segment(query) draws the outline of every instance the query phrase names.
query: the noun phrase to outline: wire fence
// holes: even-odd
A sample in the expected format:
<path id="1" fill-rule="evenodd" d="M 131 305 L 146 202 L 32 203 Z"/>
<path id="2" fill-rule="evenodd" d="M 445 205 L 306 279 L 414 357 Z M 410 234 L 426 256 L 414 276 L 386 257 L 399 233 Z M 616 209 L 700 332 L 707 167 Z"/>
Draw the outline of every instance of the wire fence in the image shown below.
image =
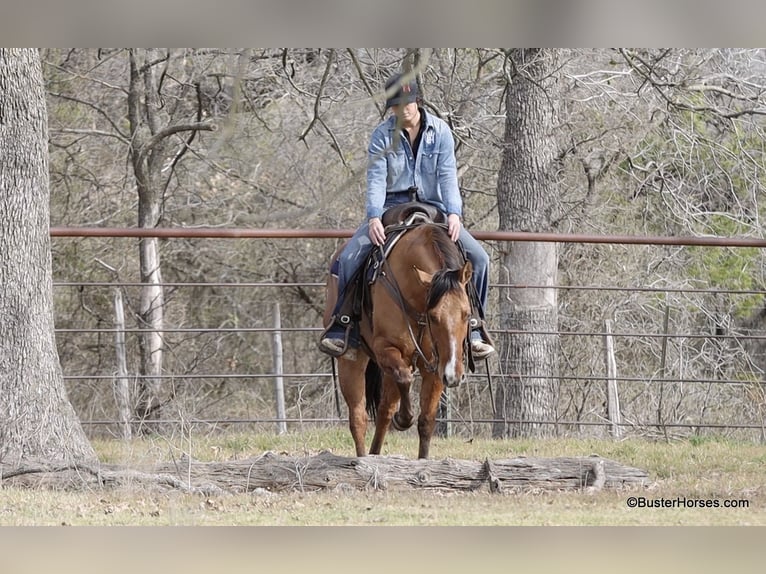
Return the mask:
<path id="1" fill-rule="evenodd" d="M 685 331 L 670 331 L 661 316 L 669 310 L 668 296 L 687 298 L 764 297 L 766 290 L 752 289 L 657 286 L 581 285 L 537 286 L 493 282 L 489 288 L 496 298 L 509 289 L 556 289 L 569 296 L 623 295 L 623 302 L 632 303 L 636 297 L 650 297 L 652 319 L 637 327 L 632 324 L 614 332 L 604 327 L 602 317 L 566 317 L 556 330 L 526 330 L 522 334 L 556 338 L 560 343 L 561 363 L 555 377 L 558 416 L 550 419 L 504 417 L 495 402 L 503 385 L 533 384 L 546 374 L 514 373 L 503 351 L 468 377 L 466 385 L 446 393 L 439 420 L 446 433 L 472 435 L 493 433 L 500 425 L 535 424 L 552 426 L 557 434 L 604 434 L 615 426 L 637 434 L 658 435 L 743 432 L 763 440 L 766 403 L 760 358 L 766 343 L 766 332 L 758 328 L 696 331 L 700 322 L 684 322 Z M 322 329 L 315 317 L 304 315 L 310 324 L 206 325 L 167 324 L 161 330 L 172 356 L 185 359 L 171 362 L 162 374 L 144 378 L 135 370 L 127 376 L 134 392 L 146 378 L 170 387 L 173 408 L 158 419 L 147 413 L 138 423 L 145 425 L 180 425 L 219 429 L 232 427 L 273 428 L 338 425 L 346 423 L 345 408 L 339 398 L 332 362 L 316 350 L 315 342 Z M 70 320 L 55 330 L 62 352 L 64 377 L 84 426 L 116 433 L 121 422 L 109 402 L 117 375 L 108 350 L 117 329 L 112 325 L 75 324 Z M 53 238 L 79 237 L 258 238 L 348 238 L 353 230 L 282 230 L 51 228 Z M 683 238 L 568 235 L 500 232 L 478 232 L 473 235 L 485 241 L 551 241 L 563 243 L 722 247 L 766 247 L 765 240 L 750 238 L 687 237 Z M 322 300 L 325 282 L 227 281 L 174 281 L 160 284 L 165 289 L 214 289 L 218 292 L 301 289 Z M 263 356 L 270 348 L 269 338 L 277 335 L 285 339 L 284 364 L 303 368 L 275 371 L 270 361 L 245 361 L 228 369 L 208 370 L 215 363 L 212 349 L 229 346 Z M 132 281 L 80 281 L 69 278 L 54 282 L 54 292 L 106 292 L 141 288 L 143 283 Z M 607 415 L 605 389 L 610 381 L 619 388 L 623 417 L 617 421 Z M 603 366 L 604 340 L 610 337 L 617 342 L 619 371 L 607 374 Z M 277 378 L 284 381 L 288 410 L 275 416 L 271 391 Z M 499 343 L 521 333 L 510 329 L 490 328 L 491 333 Z M 134 338 L 154 330 L 124 325 L 120 332 Z M 261 316 L 270 316 L 271 309 L 261 309 Z M 664 297 L 664 307 L 656 301 Z"/>

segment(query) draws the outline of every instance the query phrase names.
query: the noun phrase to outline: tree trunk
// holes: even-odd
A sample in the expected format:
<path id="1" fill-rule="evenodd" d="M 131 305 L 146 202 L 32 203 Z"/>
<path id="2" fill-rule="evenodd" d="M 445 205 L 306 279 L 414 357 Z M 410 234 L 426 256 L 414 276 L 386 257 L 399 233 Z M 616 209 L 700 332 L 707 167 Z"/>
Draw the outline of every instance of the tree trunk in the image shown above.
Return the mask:
<path id="1" fill-rule="evenodd" d="M 197 102 L 196 121 L 186 122 L 181 97 L 167 98 L 162 92 L 162 73 L 158 79 L 154 71 L 171 57 L 166 51 L 130 49 L 129 53 L 130 67 L 130 81 L 128 97 L 128 118 L 132 143 L 130 153 L 138 194 L 138 227 L 152 229 L 162 224 L 165 193 L 174 174 L 174 167 L 185 154 L 198 131 L 215 129 L 211 123 L 203 121 L 202 107 Z M 142 284 L 138 312 L 141 328 L 146 330 L 140 336 L 140 373 L 139 396 L 136 401 L 138 418 L 163 419 L 161 408 L 173 394 L 165 389 L 161 379 L 165 346 L 164 332 L 165 316 L 164 288 L 162 284 L 160 245 L 159 238 L 148 237 L 139 239 L 140 280 Z M 170 137 L 182 133 L 188 133 L 183 144 Z M 191 89 L 190 82 L 185 89 Z"/>
<path id="2" fill-rule="evenodd" d="M 61 461 L 72 463 L 95 461 L 96 456 L 67 397 L 54 336 L 51 255 L 49 232 L 49 201 L 47 112 L 39 55 L 36 49 L 0 49 L 0 223 L 0 245 L 2 260 L 0 267 L 0 463 L 13 465 L 32 460 Z"/>
<path id="3" fill-rule="evenodd" d="M 558 372 L 557 293 L 552 287 L 557 283 L 558 250 L 555 243 L 529 242 L 511 242 L 501 251 L 503 279 L 512 285 L 529 285 L 533 288 L 512 288 L 502 294 L 499 304 L 499 323 L 508 333 L 501 338 L 500 364 L 505 376 L 497 390 L 498 416 L 504 421 L 493 426 L 493 435 L 507 437 L 554 435 L 558 391 Z M 558 97 L 555 73 L 558 57 L 556 50 L 520 49 L 508 52 L 508 62 L 511 73 L 506 94 L 505 146 L 499 174 L 497 191 L 500 231 L 550 232 L 558 192 L 556 154 L 554 130 L 558 122 Z"/>
<path id="4" fill-rule="evenodd" d="M 128 102 L 128 114 L 133 145 L 131 151 L 131 156 L 138 193 L 138 228 L 156 228 L 161 221 L 160 162 L 163 156 L 161 141 L 154 139 L 159 129 L 156 117 L 155 97 L 156 93 L 151 65 L 138 63 L 135 51 L 130 51 L 130 88 Z M 140 280 L 142 285 L 139 303 L 140 328 L 147 330 L 140 335 L 140 365 L 139 396 L 136 402 L 139 418 L 159 418 L 162 401 L 162 371 L 164 347 L 163 333 L 164 319 L 164 290 L 162 283 L 159 243 L 157 238 L 148 237 L 139 239 Z"/>

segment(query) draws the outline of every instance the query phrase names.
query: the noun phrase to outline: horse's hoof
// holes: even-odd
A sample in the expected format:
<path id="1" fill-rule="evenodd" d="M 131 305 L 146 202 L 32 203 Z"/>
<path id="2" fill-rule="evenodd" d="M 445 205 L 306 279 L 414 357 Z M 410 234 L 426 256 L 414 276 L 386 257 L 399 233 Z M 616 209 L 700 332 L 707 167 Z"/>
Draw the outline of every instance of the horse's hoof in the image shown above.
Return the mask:
<path id="1" fill-rule="evenodd" d="M 404 431 L 410 428 L 413 424 L 413 420 L 411 419 L 408 424 L 403 424 L 399 421 L 399 417 L 396 414 L 392 417 L 391 424 L 394 429 L 398 431 Z"/>

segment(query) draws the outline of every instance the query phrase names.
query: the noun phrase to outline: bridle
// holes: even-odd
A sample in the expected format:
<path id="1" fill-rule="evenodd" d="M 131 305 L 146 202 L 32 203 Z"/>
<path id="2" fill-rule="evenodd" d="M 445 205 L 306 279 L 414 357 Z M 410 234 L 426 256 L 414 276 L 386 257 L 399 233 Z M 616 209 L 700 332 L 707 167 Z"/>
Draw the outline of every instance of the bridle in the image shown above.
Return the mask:
<path id="1" fill-rule="evenodd" d="M 405 300 L 398 285 L 387 259 L 384 257 L 382 261 L 382 268 L 379 275 L 380 280 L 406 317 L 407 329 L 415 350 L 411 359 L 411 364 L 414 369 L 418 358 L 422 359 L 427 372 L 432 373 L 437 372 L 439 361 L 439 355 L 434 339 L 428 310 L 424 313 L 420 313 Z M 423 335 L 427 332 L 432 344 L 432 357 L 429 361 L 422 348 Z M 411 327 L 412 319 L 419 325 L 417 336 Z M 464 362 L 470 355 L 470 345 L 467 345 L 468 353 L 464 353 Z M 430 298 L 430 287 L 426 294 L 426 301 Z"/>
<path id="2" fill-rule="evenodd" d="M 379 279 L 395 301 L 406 318 L 406 322 L 409 335 L 415 349 L 411 362 L 414 367 L 418 357 L 422 359 L 427 371 L 433 374 L 438 368 L 438 355 L 436 352 L 435 345 L 432 345 L 433 357 L 431 361 L 426 357 L 421 345 L 424 333 L 424 327 L 428 329 L 428 334 L 432 341 L 433 341 L 428 313 L 420 313 L 409 304 L 402 296 L 401 291 L 386 257 L 382 263 L 383 268 L 380 272 Z M 413 330 L 411 322 L 413 318 L 419 326 L 417 338 Z"/>

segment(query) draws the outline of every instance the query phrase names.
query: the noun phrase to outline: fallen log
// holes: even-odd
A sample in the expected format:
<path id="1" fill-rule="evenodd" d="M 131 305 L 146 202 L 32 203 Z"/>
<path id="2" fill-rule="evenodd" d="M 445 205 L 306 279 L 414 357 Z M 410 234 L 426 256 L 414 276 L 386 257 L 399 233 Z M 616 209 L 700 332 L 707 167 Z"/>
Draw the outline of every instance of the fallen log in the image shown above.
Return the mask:
<path id="1" fill-rule="evenodd" d="M 17 468 L 0 468 L 0 485 L 33 485 L 54 488 L 100 487 L 105 488 L 135 484 L 207 494 L 244 493 L 262 490 L 273 491 L 310 491 L 338 489 L 376 490 L 421 489 L 468 491 L 487 489 L 491 492 L 505 492 L 517 490 L 579 490 L 587 492 L 648 484 L 649 473 L 599 456 L 542 458 L 532 457 L 478 461 L 453 459 L 433 460 L 414 460 L 396 456 L 343 457 L 326 451 L 315 456 L 295 457 L 267 452 L 257 457 L 243 460 L 219 462 L 201 462 L 184 458 L 177 462 L 161 464 L 148 471 L 140 471 L 109 465 L 81 466 L 36 464 Z"/>
<path id="2" fill-rule="evenodd" d="M 394 456 L 342 457 L 326 451 L 311 457 L 291 457 L 268 452 L 258 457 L 240 461 L 218 462 L 183 461 L 177 465 L 159 467 L 161 472 L 187 478 L 193 483 L 208 482 L 228 491 L 245 492 L 260 488 L 274 491 L 287 490 L 307 491 L 351 487 L 358 489 L 434 489 L 472 491 L 487 488 L 494 493 L 516 489 L 587 489 L 591 490 L 646 485 L 650 478 L 645 471 L 596 456 L 586 457 L 561 457 L 553 458 L 517 457 L 512 459 L 476 461 L 452 459 L 436 460 L 415 460 Z"/>

